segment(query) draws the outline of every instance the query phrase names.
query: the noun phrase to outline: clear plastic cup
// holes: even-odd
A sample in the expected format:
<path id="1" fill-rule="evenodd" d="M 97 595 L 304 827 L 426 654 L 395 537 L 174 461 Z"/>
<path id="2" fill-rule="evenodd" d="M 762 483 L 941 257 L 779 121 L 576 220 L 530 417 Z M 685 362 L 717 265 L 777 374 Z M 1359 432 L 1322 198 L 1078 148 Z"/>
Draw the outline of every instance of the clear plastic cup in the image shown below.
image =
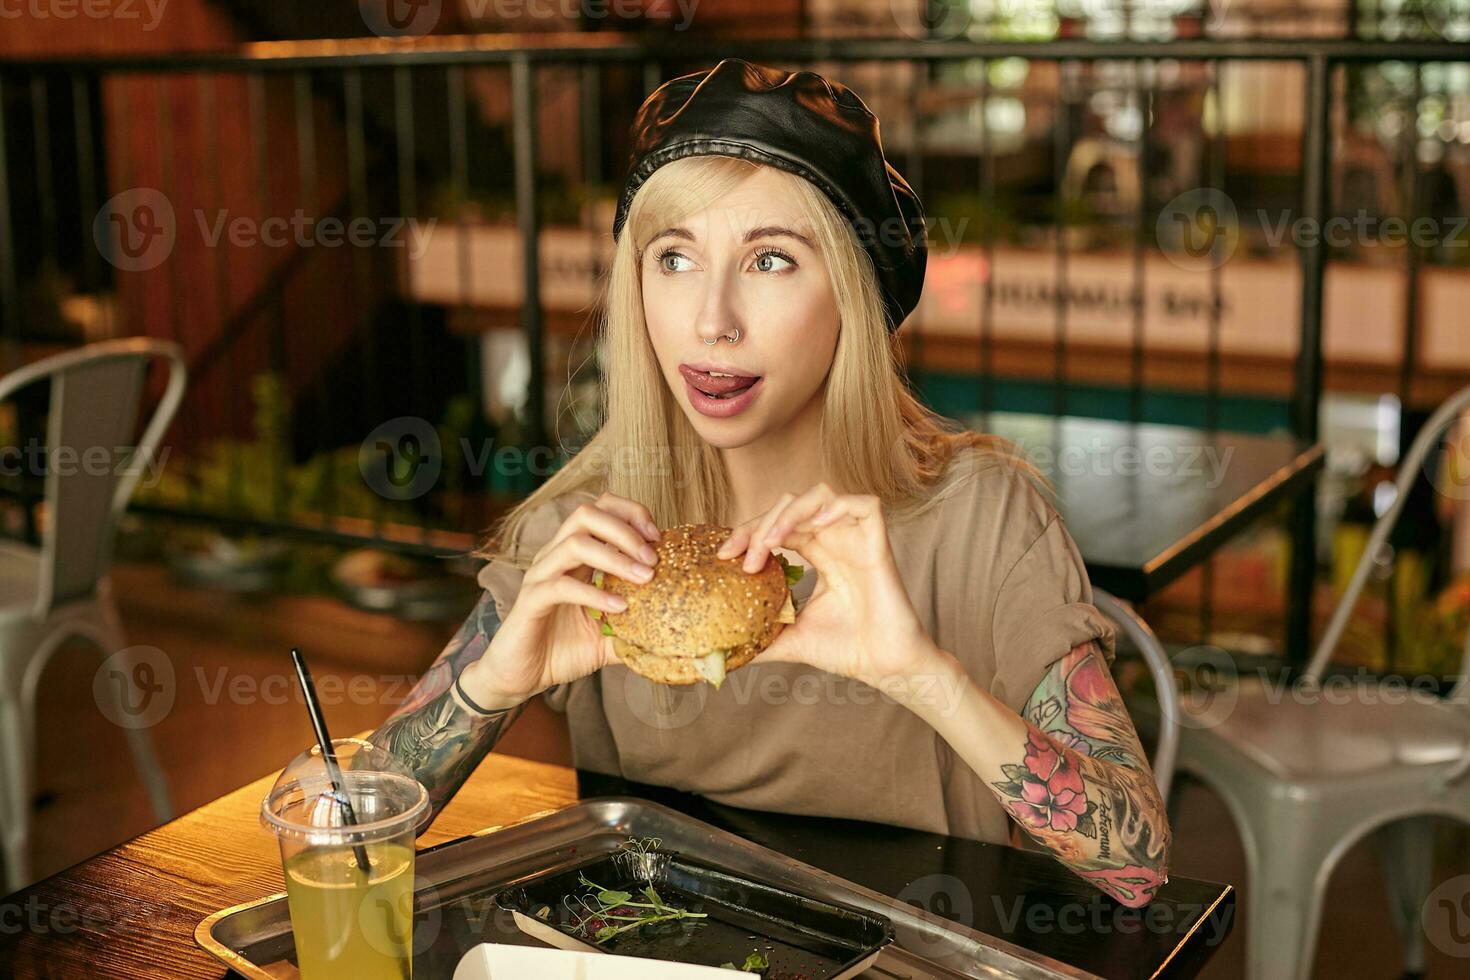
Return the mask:
<path id="1" fill-rule="evenodd" d="M 411 978 L 415 840 L 418 829 L 432 815 L 427 792 L 397 757 L 361 738 L 339 738 L 332 741 L 345 786 L 346 804 L 334 787 L 319 745 L 302 752 L 285 768 L 262 803 L 260 822 L 276 834 L 280 847 L 299 971 L 304 980 L 407 980 Z M 347 804 L 357 822 L 348 822 Z"/>

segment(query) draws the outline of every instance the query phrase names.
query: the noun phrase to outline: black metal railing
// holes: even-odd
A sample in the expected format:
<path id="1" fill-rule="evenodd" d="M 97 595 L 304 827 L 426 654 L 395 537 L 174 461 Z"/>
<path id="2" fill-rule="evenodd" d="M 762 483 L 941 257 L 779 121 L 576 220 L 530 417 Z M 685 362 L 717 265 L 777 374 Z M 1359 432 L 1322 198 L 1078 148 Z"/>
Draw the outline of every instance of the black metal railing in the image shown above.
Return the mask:
<path id="1" fill-rule="evenodd" d="M 1414 78 L 1397 174 L 1408 174 L 1410 217 L 1423 205 L 1415 140 L 1427 66 L 1465 63 L 1466 45 L 1453 43 L 1299 39 L 1039 42 L 904 39 L 628 43 L 603 34 L 430 38 L 416 44 L 352 41 L 257 44 L 242 52 L 0 61 L 0 324 L 12 362 L 35 342 L 33 289 L 59 268 L 75 293 L 98 298 L 122 296 L 125 314 L 102 332 L 162 332 L 186 343 L 195 369 L 178 436 L 192 457 L 212 438 L 249 432 L 242 380 L 260 371 L 281 378 L 295 408 L 254 407 L 276 418 L 275 443 L 234 455 L 224 508 L 204 499 L 209 488 L 192 481 L 182 499 L 144 498 L 140 510 L 181 519 L 436 554 L 466 542 L 494 508 L 494 492 L 448 497 L 437 487 L 406 502 L 370 493 L 366 512 L 350 512 L 341 454 L 304 475 L 286 468 L 330 449 L 352 453 L 374 427 L 393 417 L 439 418 L 453 390 L 484 399 L 473 377 L 444 380 L 456 359 L 478 355 L 457 340 L 482 313 L 467 233 L 472 201 L 515 224 L 522 303 L 512 313 L 525 341 L 527 406 L 514 437 L 521 447 L 561 447 L 564 434 L 546 397 L 552 343 L 566 345 L 565 330 L 549 331 L 538 243 L 548 216 L 567 219 L 585 203 L 585 187 L 616 190 L 623 137 L 637 103 L 663 79 L 733 56 L 781 66 L 838 65 L 858 90 L 883 103 L 884 138 L 902 146 L 905 172 L 925 201 L 964 185 L 984 227 L 961 240 L 992 269 L 1002 237 L 1019 234 L 996 218 L 1007 195 L 1048 210 L 1025 219 L 1048 247 L 1053 280 L 1049 383 L 1055 412 L 1073 412 L 1076 310 L 1066 284 L 1081 256 L 1074 234 L 1096 215 L 1074 215 L 1076 201 L 1061 189 L 1077 142 L 1096 124 L 1090 99 L 1102 92 L 1133 121 L 1114 141 L 1136 155 L 1141 188 L 1131 214 L 1112 214 L 1108 243 L 1122 246 L 1132 307 L 1123 386 L 1127 417 L 1148 419 L 1144 304 L 1148 259 L 1164 247 L 1152 231 L 1165 204 L 1151 193 L 1156 151 L 1178 135 L 1161 131 L 1162 110 L 1194 104 L 1200 189 L 1223 191 L 1233 178 L 1220 78 L 1227 72 L 1286 66 L 1301 82 L 1290 219 L 1320 228 L 1332 215 L 1333 144 L 1344 139 L 1344 99 L 1360 72 L 1405 65 Z M 447 211 L 457 233 L 458 302 L 422 303 L 381 249 L 352 248 L 347 262 L 318 248 L 254 255 L 217 246 L 204 260 L 191 241 L 156 268 L 134 272 L 93 234 L 101 203 L 150 184 L 194 204 L 254 208 L 257 221 L 299 210 L 346 222 Z M 1284 397 L 1291 435 L 1315 441 L 1324 386 L 1324 283 L 1332 245 L 1320 234 L 1277 253 L 1294 252 L 1299 271 L 1296 344 Z M 980 276 L 971 388 L 980 412 L 1006 408 L 993 277 Z M 1223 262 L 1201 271 L 1207 340 L 1203 351 L 1202 425 L 1214 428 L 1232 394 L 1222 368 Z M 1425 248 L 1404 250 L 1402 363 L 1389 366 L 1406 407 L 1426 400 L 1414 390 Z M 1314 571 L 1314 510 L 1304 498 L 1292 517 L 1292 589 L 1310 589 Z M 575 123 L 554 120 L 578 151 L 547 164 L 547 119 L 538 106 L 548 92 L 574 91 Z M 919 377 L 944 373 L 934 350 L 954 343 L 927 330 L 922 317 L 905 329 Z M 904 110 L 877 83 L 864 92 L 860 72 L 909 65 L 914 79 Z M 924 117 L 952 110 L 973 143 L 939 152 Z M 261 460 L 273 467 L 268 501 L 253 509 L 242 504 Z M 1034 87 L 1001 78 L 1045 66 L 1052 81 Z M 1190 74 L 1192 90 L 1176 99 L 1163 79 Z M 158 136 L 152 143 L 128 131 L 128 119 Z M 549 174 L 568 190 L 559 202 L 547 190 Z M 995 124 L 1019 105 L 1022 127 Z"/>

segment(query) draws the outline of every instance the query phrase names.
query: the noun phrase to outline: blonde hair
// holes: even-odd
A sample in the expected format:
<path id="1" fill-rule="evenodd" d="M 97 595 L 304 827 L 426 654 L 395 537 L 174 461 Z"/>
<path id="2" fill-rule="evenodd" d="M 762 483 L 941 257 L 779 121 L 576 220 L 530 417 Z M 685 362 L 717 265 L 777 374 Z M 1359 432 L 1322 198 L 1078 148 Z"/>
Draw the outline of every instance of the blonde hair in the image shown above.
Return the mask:
<path id="1" fill-rule="evenodd" d="M 730 503 L 729 485 L 719 451 L 703 441 L 683 413 L 660 370 L 644 321 L 640 268 L 643 248 L 654 234 L 700 212 L 751 176 L 761 164 L 723 155 L 699 155 L 672 161 L 657 169 L 634 195 L 604 283 L 598 341 L 604 357 L 599 428 L 594 437 L 538 488 L 499 519 L 477 556 L 527 563 L 516 551 L 526 519 L 542 505 L 577 491 L 610 492 L 643 503 L 661 528 L 685 522 L 726 522 Z M 818 446 L 829 482 L 839 493 L 874 494 L 893 517 L 918 515 L 952 492 L 966 473 L 995 464 L 1010 465 L 1027 474 L 1051 497 L 1053 488 L 1008 439 L 971 430 L 926 408 L 910 391 L 901 359 L 901 344 L 888 329 L 872 262 L 851 226 L 828 197 L 804 178 L 777 169 L 793 190 L 829 271 L 840 317 L 839 336 L 828 378 Z M 949 465 L 967 448 L 971 466 Z"/>

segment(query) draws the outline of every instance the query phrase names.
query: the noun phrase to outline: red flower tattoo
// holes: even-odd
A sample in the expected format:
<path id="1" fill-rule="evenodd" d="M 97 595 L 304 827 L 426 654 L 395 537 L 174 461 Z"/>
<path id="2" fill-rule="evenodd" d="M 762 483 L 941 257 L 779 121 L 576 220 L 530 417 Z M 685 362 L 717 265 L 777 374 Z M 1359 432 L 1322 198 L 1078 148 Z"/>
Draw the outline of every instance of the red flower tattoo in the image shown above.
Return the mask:
<path id="1" fill-rule="evenodd" d="M 1033 730 L 1029 733 L 1024 762 L 1025 770 L 1021 780 L 1020 800 L 1013 803 L 1013 812 L 1022 823 L 1034 829 L 1046 828 L 1061 831 L 1077 829 L 1079 818 L 1086 814 L 1088 804 L 1081 776 L 1062 754 L 1039 733 Z"/>

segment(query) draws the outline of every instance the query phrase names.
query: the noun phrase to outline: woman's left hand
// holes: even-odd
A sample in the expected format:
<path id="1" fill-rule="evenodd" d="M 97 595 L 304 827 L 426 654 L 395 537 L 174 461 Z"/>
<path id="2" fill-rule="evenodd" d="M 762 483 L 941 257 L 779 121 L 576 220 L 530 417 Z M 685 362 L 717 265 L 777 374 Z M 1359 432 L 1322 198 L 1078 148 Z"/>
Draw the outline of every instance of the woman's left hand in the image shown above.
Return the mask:
<path id="1" fill-rule="evenodd" d="M 873 495 L 839 495 L 823 482 L 797 497 L 786 493 L 769 511 L 736 527 L 716 555 L 723 559 L 745 554 L 743 568 L 750 573 L 761 569 L 776 547 L 794 551 L 818 574 L 816 589 L 800 611 L 794 625 L 788 624 L 758 659 L 802 663 L 863 682 L 899 697 L 920 674 L 933 670 L 937 650 L 925 632 L 899 576 L 893 557 L 880 501 Z"/>

